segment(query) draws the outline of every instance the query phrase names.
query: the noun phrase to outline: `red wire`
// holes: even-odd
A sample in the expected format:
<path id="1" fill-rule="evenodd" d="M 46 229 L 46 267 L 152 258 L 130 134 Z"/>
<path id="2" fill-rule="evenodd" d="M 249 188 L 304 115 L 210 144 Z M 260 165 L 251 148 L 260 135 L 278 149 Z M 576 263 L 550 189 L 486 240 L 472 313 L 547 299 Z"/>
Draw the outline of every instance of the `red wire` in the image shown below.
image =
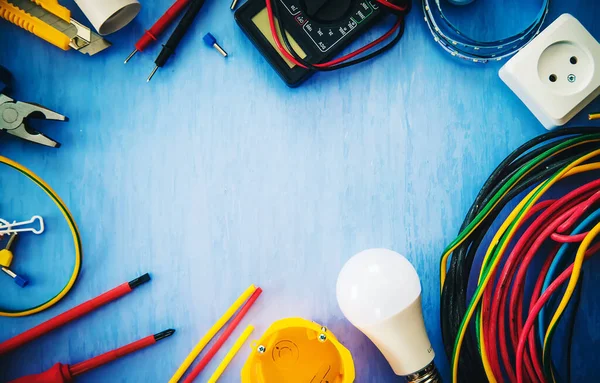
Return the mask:
<path id="1" fill-rule="evenodd" d="M 545 260 L 533 290 L 530 302 L 530 310 L 532 309 L 533 303 L 537 301 L 540 296 L 542 288 L 543 288 L 544 280 L 553 260 L 560 249 L 561 245 L 556 245 L 552 251 L 548 255 Z M 541 366 L 539 355 L 539 350 L 538 350 L 534 332 L 530 332 L 529 337 L 529 349 L 528 351 L 532 361 L 535 372 L 538 377 L 539 381 L 545 381 L 542 364 Z"/>
<path id="2" fill-rule="evenodd" d="M 205 355 L 184 380 L 183 383 L 192 383 L 197 376 L 199 375 L 230 336 L 263 291 L 259 286 L 229 324 L 222 334 Z"/>
<path id="3" fill-rule="evenodd" d="M 573 264 L 572 264 L 564 271 L 552 282 L 548 288 L 536 302 L 533 306 L 526 321 L 519 339 L 516 355 L 516 360 L 517 382 L 522 383 L 523 371 L 523 357 L 526 343 L 528 340 L 528 335 L 531 331 L 539 313 L 543 307 L 554 293 L 567 281 L 572 273 L 573 268 Z M 585 256 L 586 259 L 599 250 L 600 250 L 600 243 L 597 243 L 586 251 Z"/>
<path id="4" fill-rule="evenodd" d="M 538 237 L 521 262 L 519 271 L 515 279 L 513 291 L 509 305 L 509 322 L 513 347 L 517 347 L 519 335 L 522 329 L 523 319 L 523 298 L 525 282 L 528 266 L 539 249 L 546 240 L 556 229 L 559 226 L 571 217 L 575 212 L 580 211 L 582 206 L 600 200 L 600 192 L 596 192 L 585 202 L 570 209 L 559 217 L 546 226 L 541 236 Z"/>
<path id="5" fill-rule="evenodd" d="M 513 276 L 522 256 L 523 249 L 529 248 L 537 236 L 538 231 L 542 230 L 545 223 L 554 216 L 559 215 L 586 199 L 600 186 L 600 179 L 572 191 L 563 197 L 549 208 L 529 227 L 518 241 L 504 265 L 494 293 L 484 294 L 484 298 L 488 302 L 492 298 L 492 307 L 489 321 L 485 322 L 487 326 L 487 338 L 489 342 L 488 352 L 491 365 L 495 374 L 501 371 L 500 360 L 497 354 L 499 349 L 503 366 L 510 381 L 515 381 L 515 373 L 512 367 L 513 363 L 506 339 L 505 317 L 506 313 L 506 301 Z M 525 363 L 532 378 L 537 375 L 535 368 L 531 366 L 529 358 L 525 358 Z M 499 347 L 495 344 L 499 337 Z M 513 342 L 515 348 L 518 339 Z M 571 201 L 574 197 L 577 201 Z"/>
<path id="6" fill-rule="evenodd" d="M 513 369 L 507 342 L 506 329 L 504 325 L 506 312 L 505 310 L 508 294 L 513 276 L 519 264 L 523 249 L 528 248 L 532 245 L 546 221 L 557 213 L 562 213 L 561 207 L 568 198 L 572 198 L 572 194 L 569 194 L 560 200 L 555 202 L 542 213 L 528 228 L 519 240 L 513 249 L 504 265 L 501 275 L 498 281 L 497 288 L 498 293 L 493 294 L 493 303 L 489 334 L 493 340 L 497 333 L 500 340 L 499 345 L 499 349 L 503 364 L 510 381 L 515 381 L 515 373 Z M 531 362 L 527 357 L 526 362 L 527 370 L 533 380 L 534 374 Z M 495 363 L 499 363 L 496 352 L 498 348 L 491 345 L 490 350 L 494 353 L 491 358 Z M 574 205 L 572 201 L 569 206 Z"/>
<path id="7" fill-rule="evenodd" d="M 568 218 L 565 222 L 560 225 L 557 230 L 558 233 L 563 233 L 571 228 L 583 215 L 590 207 L 594 205 L 597 200 L 592 198 L 582 203 L 572 216 Z"/>
<path id="8" fill-rule="evenodd" d="M 497 344 L 497 323 L 489 319 L 497 317 L 499 306 L 491 305 L 493 290 L 492 285 L 489 284 L 490 288 L 486 288 L 482 302 L 483 318 L 482 324 L 486 334 L 485 338 L 486 348 L 494 376 L 502 376 L 500 365 L 498 361 Z M 548 201 L 543 201 L 533 206 L 522 222 L 526 222 L 537 213 L 551 205 L 555 200 L 546 200 Z M 494 287 L 504 293 L 508 290 L 501 288 L 500 284 Z M 514 377 L 514 372 L 510 371 L 510 375 Z M 495 279 L 496 271 L 492 278 Z"/>
<path id="9" fill-rule="evenodd" d="M 510 338 L 512 342 L 513 349 L 516 349 L 523 324 L 523 297 L 525 284 L 528 268 L 533 259 L 542 245 L 554 231 L 574 214 L 582 210 L 582 206 L 587 204 L 600 198 L 600 192 L 596 192 L 589 199 L 579 203 L 562 214 L 557 218 L 553 219 L 549 224 L 546 222 L 543 232 L 538 236 L 521 261 L 518 266 L 519 270 L 514 280 L 512 294 L 509 303 L 509 320 Z M 541 369 L 537 370 L 526 364 L 527 373 L 531 378 L 535 372 L 538 377 L 539 381 L 543 381 L 543 374 Z"/>
<path id="10" fill-rule="evenodd" d="M 581 242 L 589 232 L 579 234 L 575 235 L 566 235 L 557 233 L 553 233 L 552 232 L 551 237 L 554 241 L 562 243 L 572 243 Z"/>
<path id="11" fill-rule="evenodd" d="M 407 10 L 408 8 L 408 6 L 399 6 L 388 1 L 384 0 L 376 0 L 378 3 L 384 6 L 394 10 L 396 11 L 403 12 Z"/>
<path id="12" fill-rule="evenodd" d="M 523 259 L 519 261 L 518 271 L 514 280 L 512 292 L 509 302 L 509 331 L 513 346 L 513 349 L 516 348 L 520 331 L 522 327 L 523 319 L 523 310 L 522 306 L 525 281 L 528 269 L 530 264 L 540 248 L 552 232 L 566 219 L 571 215 L 576 208 L 571 208 L 547 225 L 542 232 L 542 234 L 536 238 L 532 246 L 528 248 Z"/>
<path id="13" fill-rule="evenodd" d="M 331 61 L 319 64 L 313 64 L 313 66 L 321 68 L 327 68 L 343 62 L 355 57 L 372 48 L 389 38 L 395 31 L 399 29 L 403 21 L 401 17 L 400 17 L 397 22 L 393 25 L 391 29 L 379 38 L 359 49 L 337 59 L 331 60 Z M 296 65 L 303 68 L 308 69 L 305 65 L 300 62 L 284 48 L 279 38 L 275 24 L 271 0 L 266 0 L 266 5 L 269 22 L 270 30 L 276 45 L 281 54 L 287 59 Z M 384 0 L 376 0 L 381 1 L 388 3 Z"/>

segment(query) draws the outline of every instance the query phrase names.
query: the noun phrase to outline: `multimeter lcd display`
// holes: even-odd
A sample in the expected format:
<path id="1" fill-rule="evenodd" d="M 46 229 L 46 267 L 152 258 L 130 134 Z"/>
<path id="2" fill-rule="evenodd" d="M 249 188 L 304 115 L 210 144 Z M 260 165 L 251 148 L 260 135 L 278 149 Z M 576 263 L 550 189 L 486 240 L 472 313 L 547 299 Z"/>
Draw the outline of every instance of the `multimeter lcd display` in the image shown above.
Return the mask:
<path id="1" fill-rule="evenodd" d="M 353 40 L 368 29 L 382 14 L 378 5 L 370 0 L 267 0 L 277 2 L 280 17 L 290 43 L 298 55 L 307 61 L 315 64 L 328 61 L 345 49 Z M 235 14 L 236 22 L 286 83 L 292 87 L 298 86 L 314 73 L 309 70 L 293 64 L 282 55 L 276 47 L 269 23 L 268 15 L 265 4 L 265 0 L 249 0 L 238 9 Z M 281 37 L 277 21 L 276 27 Z"/>
<path id="2" fill-rule="evenodd" d="M 270 43 L 274 49 L 277 49 L 275 41 L 271 32 L 269 22 L 267 9 L 265 8 L 252 18 L 253 22 L 263 35 Z M 306 58 L 306 54 L 290 34 L 286 31 L 287 36 L 290 43 L 295 52 L 302 58 Z M 279 51 L 277 51 L 290 68 L 292 68 L 296 65 L 283 56 Z M 281 31 L 276 20 L 275 24 L 279 37 L 281 42 Z"/>

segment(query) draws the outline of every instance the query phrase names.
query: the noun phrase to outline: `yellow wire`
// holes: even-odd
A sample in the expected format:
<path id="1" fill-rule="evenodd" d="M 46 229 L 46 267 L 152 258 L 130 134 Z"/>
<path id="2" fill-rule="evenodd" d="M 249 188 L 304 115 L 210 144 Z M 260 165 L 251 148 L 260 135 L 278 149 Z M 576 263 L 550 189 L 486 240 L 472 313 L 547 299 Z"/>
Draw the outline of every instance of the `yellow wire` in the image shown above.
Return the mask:
<path id="1" fill-rule="evenodd" d="M 201 339 L 184 360 L 183 362 L 169 381 L 169 383 L 177 383 L 185 373 L 186 371 L 196 358 L 200 354 L 204 348 L 217 333 L 231 318 L 235 313 L 248 299 L 252 295 L 256 289 L 256 285 L 252 284 L 245 290 L 225 313 L 209 330 Z"/>
<path id="2" fill-rule="evenodd" d="M 497 382 L 490 363 L 489 360 L 485 343 L 484 326 L 479 326 L 480 347 L 481 357 L 486 375 L 490 383 L 494 383 Z M 568 171 L 562 179 L 578 174 L 593 170 L 600 169 L 600 163 L 599 162 L 578 166 Z M 515 216 L 517 211 L 519 210 L 519 206 L 517 206 L 506 219 L 502 225 L 498 230 L 498 232 L 492 241 L 492 243 L 497 243 L 499 239 L 504 233 L 508 225 L 506 222 L 510 223 Z M 541 185 L 530 192 L 524 199 L 525 202 Z M 483 276 L 483 267 L 480 271 L 478 283 L 480 283 Z M 480 323 L 482 323 L 483 317 L 483 312 L 479 311 L 479 317 Z M 487 257 L 492 246 L 490 245 L 486 254 Z"/>
<path id="3" fill-rule="evenodd" d="M 595 150 L 571 163 L 557 174 L 553 180 L 545 184 L 541 184 L 530 192 L 516 207 L 502 225 L 494 237 L 484 257 L 483 264 L 486 264 L 501 236 L 526 203 L 531 202 L 528 208 L 524 210 L 516 223 L 511 229 L 506 240 L 502 244 L 498 252 L 498 255 L 490 266 L 490 270 L 480 285 L 484 286 L 472 299 L 473 304 L 470 306 L 465 315 L 466 323 L 469 323 L 488 283 L 491 278 L 496 267 L 502 258 L 502 256 L 518 227 L 520 222 L 529 210 L 549 188 L 565 176 L 572 169 L 581 163 L 600 154 L 600 150 Z M 454 354 L 452 370 L 452 382 L 458 382 L 458 367 L 459 357 L 467 327 L 463 325 L 457 336 L 458 340 Z M 482 356 L 482 362 L 485 358 L 484 366 L 487 375 L 491 369 L 487 355 Z M 535 196 L 533 195 L 540 189 L 540 193 Z"/>
<path id="4" fill-rule="evenodd" d="M 59 302 L 73 287 L 78 277 L 82 259 L 80 236 L 79 232 L 72 215 L 66 207 L 64 203 L 53 189 L 39 177 L 34 173 L 20 164 L 0 155 L 0 162 L 16 169 L 43 187 L 44 192 L 53 200 L 60 210 L 68 224 L 73 237 L 75 250 L 75 265 L 73 271 L 69 280 L 63 289 L 52 299 L 41 305 L 31 309 L 19 312 L 4 312 L 0 311 L 0 316 L 7 317 L 21 317 L 31 315 L 47 309 Z"/>
<path id="5" fill-rule="evenodd" d="M 447 264 L 448 258 L 453 251 L 459 246 L 478 228 L 480 224 L 486 218 L 502 199 L 501 197 L 488 211 L 472 229 L 458 242 L 452 247 L 445 252 L 442 257 L 442 266 L 440 274 L 440 294 L 443 290 L 443 286 L 444 286 L 447 274 Z M 523 174 L 515 183 L 515 185 L 530 172 L 533 168 Z M 503 197 L 513 188 L 509 188 L 502 196 Z"/>
<path id="6" fill-rule="evenodd" d="M 589 247 L 591 243 L 600 232 L 600 223 L 598 223 L 586 236 L 579 247 L 573 264 L 573 270 L 564 294 L 550 322 L 544 338 L 544 355 L 548 349 L 545 347 L 550 335 L 551 331 L 557 323 L 567 306 L 574 292 L 580 276 L 583 262 L 585 257 L 585 253 Z"/>
<path id="7" fill-rule="evenodd" d="M 253 326 L 249 324 L 228 352 L 215 371 L 212 375 L 208 380 L 207 383 L 216 383 L 230 363 L 254 330 Z"/>
<path id="8" fill-rule="evenodd" d="M 448 266 L 448 258 L 452 252 L 466 240 L 479 226 L 483 221 L 502 199 L 501 197 L 492 207 L 466 235 L 457 243 L 445 252 L 442 256 L 442 267 L 440 271 L 440 295 L 444 288 L 444 283 L 446 283 L 446 276 L 447 272 L 446 269 Z M 574 147 L 592 142 L 596 142 L 600 141 L 599 139 L 592 139 L 579 142 L 575 144 L 562 149 L 548 156 L 547 158 L 551 158 L 565 151 L 566 150 L 574 148 Z M 522 175 L 515 183 L 515 185 L 535 168 L 534 166 Z M 513 188 L 510 188 L 501 196 L 503 197 Z"/>
<path id="9" fill-rule="evenodd" d="M 442 256 L 442 266 L 440 272 L 440 294 L 443 290 L 443 288 L 447 274 L 447 264 L 448 258 L 455 249 L 463 243 L 489 214 L 493 209 L 502 199 L 501 197 L 491 208 L 469 232 L 458 242 L 451 248 L 446 251 Z M 567 150 L 577 146 L 592 142 L 596 142 L 600 141 L 599 139 L 594 139 L 590 140 L 586 140 L 564 148 L 548 156 L 547 158 L 551 158 Z M 535 165 L 516 180 L 515 185 L 535 168 Z M 511 187 L 501 196 L 503 197 L 513 188 Z"/>

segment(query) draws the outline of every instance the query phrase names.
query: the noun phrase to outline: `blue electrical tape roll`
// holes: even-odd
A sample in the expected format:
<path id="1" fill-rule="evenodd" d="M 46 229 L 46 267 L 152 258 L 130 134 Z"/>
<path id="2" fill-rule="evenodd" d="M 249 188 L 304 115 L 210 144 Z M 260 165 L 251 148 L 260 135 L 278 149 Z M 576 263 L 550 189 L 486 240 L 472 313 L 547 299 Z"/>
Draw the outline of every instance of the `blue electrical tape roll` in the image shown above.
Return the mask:
<path id="1" fill-rule="evenodd" d="M 469 37 L 463 33 L 455 26 L 450 22 L 444 13 L 441 2 L 445 0 L 422 0 L 423 11 L 425 16 L 425 21 L 434 39 L 442 48 L 453 56 L 461 59 L 476 63 L 487 63 L 490 61 L 498 61 L 511 56 L 517 52 L 535 37 L 540 32 L 548 12 L 550 0 L 542 0 L 541 8 L 533 22 L 524 30 L 519 33 L 504 39 L 493 41 L 478 41 Z M 436 3 L 432 7 L 430 3 Z"/>

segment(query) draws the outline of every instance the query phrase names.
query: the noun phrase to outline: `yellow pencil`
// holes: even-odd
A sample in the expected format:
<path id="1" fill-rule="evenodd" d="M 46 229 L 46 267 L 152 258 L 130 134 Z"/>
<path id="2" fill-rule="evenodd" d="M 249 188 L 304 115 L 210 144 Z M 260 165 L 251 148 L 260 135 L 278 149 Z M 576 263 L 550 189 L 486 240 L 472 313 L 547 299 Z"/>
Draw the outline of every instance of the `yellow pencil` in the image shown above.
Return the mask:
<path id="1" fill-rule="evenodd" d="M 589 114 L 589 120 L 596 120 L 600 119 L 600 113 L 597 113 L 593 114 Z"/>
<path id="2" fill-rule="evenodd" d="M 253 293 L 257 287 L 253 284 L 245 290 L 225 313 L 209 330 L 201 339 L 196 346 L 195 346 L 169 381 L 169 383 L 177 383 L 181 378 L 192 363 L 210 341 L 231 318 Z"/>
<path id="3" fill-rule="evenodd" d="M 208 379 L 207 383 L 216 383 L 229 364 L 250 336 L 254 329 L 252 325 L 246 326 L 246 328 L 228 352 L 215 371 L 209 379 Z"/>

